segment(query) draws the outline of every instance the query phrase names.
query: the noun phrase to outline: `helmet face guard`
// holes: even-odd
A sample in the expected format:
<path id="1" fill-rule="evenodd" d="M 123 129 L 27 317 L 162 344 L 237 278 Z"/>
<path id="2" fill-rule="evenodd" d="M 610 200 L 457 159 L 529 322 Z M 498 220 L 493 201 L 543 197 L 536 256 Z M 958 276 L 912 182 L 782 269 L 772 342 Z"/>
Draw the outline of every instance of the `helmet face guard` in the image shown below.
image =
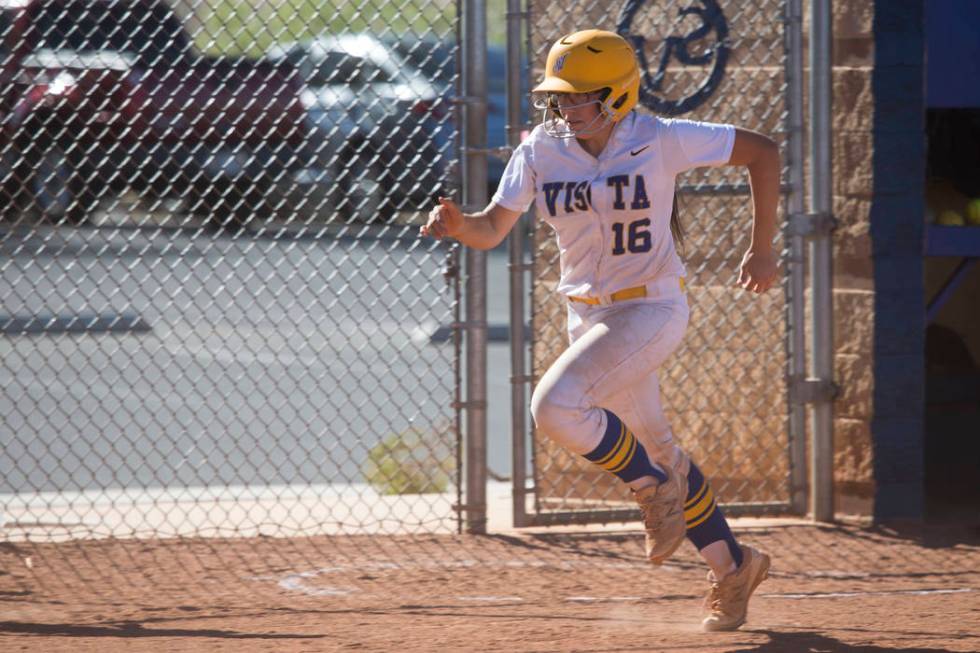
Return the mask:
<path id="1" fill-rule="evenodd" d="M 577 104 L 564 106 L 565 110 L 596 106 L 596 116 L 582 127 L 573 128 L 565 119 L 555 93 L 546 94 L 538 94 L 534 100 L 533 108 L 542 112 L 542 123 L 547 134 L 557 138 L 588 137 L 602 130 L 614 122 L 612 116 L 601 97 L 584 101 Z"/>

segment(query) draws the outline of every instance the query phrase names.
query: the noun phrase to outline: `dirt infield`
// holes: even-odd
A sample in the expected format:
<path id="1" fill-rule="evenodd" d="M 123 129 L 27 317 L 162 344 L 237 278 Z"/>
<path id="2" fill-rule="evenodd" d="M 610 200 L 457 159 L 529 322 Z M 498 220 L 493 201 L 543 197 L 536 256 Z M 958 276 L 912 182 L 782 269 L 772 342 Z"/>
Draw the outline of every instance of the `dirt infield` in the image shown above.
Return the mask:
<path id="1" fill-rule="evenodd" d="M 705 571 L 688 544 L 665 566 L 656 570 L 643 563 L 639 533 L 619 531 L 482 536 L 265 538 L 246 540 L 95 541 L 60 544 L 0 544 L 0 650 L 5 651 L 539 651 L 801 652 L 884 651 L 980 651 L 980 530 L 897 530 L 797 524 L 743 529 L 738 536 L 773 554 L 773 571 L 752 602 L 749 623 L 736 633 L 705 634 L 698 631 L 699 605 L 706 588 Z"/>

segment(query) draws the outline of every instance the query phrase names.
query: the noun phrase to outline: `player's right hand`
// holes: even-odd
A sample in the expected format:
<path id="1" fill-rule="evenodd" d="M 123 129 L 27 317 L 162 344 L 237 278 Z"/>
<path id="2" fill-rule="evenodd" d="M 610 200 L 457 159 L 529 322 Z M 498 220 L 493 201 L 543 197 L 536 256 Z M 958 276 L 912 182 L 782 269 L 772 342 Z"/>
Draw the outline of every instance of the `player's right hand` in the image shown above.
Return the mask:
<path id="1" fill-rule="evenodd" d="M 423 236 L 429 236 L 440 239 L 457 235 L 463 228 L 465 218 L 459 207 L 452 199 L 444 197 L 438 197 L 438 204 L 430 210 L 426 224 L 420 227 L 419 233 Z"/>

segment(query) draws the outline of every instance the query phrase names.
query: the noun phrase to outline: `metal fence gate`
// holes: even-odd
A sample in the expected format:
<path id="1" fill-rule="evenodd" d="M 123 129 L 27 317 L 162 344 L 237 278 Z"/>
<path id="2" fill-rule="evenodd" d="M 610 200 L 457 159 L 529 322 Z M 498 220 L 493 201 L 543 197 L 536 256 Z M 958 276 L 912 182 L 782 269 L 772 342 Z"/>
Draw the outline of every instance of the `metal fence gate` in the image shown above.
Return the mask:
<path id="1" fill-rule="evenodd" d="M 661 371 L 664 400 L 677 439 L 711 478 L 720 502 L 733 513 L 801 512 L 805 486 L 802 406 L 790 402 L 788 379 L 802 373 L 801 316 L 803 280 L 801 236 L 782 237 L 784 292 L 750 297 L 734 287 L 739 263 L 749 241 L 751 218 L 748 183 L 739 169 L 698 169 L 679 179 L 679 205 L 686 236 L 681 253 L 687 268 L 691 320 L 684 344 Z M 781 145 L 784 192 L 780 215 L 802 211 L 802 55 L 800 2 L 796 1 L 628 0 L 616 5 L 580 1 L 562 5 L 529 1 L 529 46 L 533 80 L 539 78 L 549 47 L 560 35 L 595 26 L 616 31 L 635 44 L 643 69 L 639 111 L 735 124 L 771 135 Z M 515 523 L 522 526 L 636 519 L 635 505 L 617 481 L 533 431 L 528 446 L 521 420 L 515 421 L 514 492 Z M 549 228 L 541 221 L 529 231 L 533 275 L 531 295 L 530 375 L 522 374 L 524 343 L 518 339 L 514 359 L 516 383 L 537 379 L 566 347 L 564 300 L 553 291 L 558 277 L 558 251 Z M 525 255 L 520 247 L 511 249 L 515 274 L 520 274 Z M 533 484 L 527 484 L 528 453 Z"/>
<path id="2" fill-rule="evenodd" d="M 435 346 L 430 338 L 438 325 L 460 322 L 457 250 L 416 238 L 418 220 L 433 196 L 458 186 L 458 11 L 455 3 L 435 1 L 362 5 L 302 0 L 259 2 L 213 0 L 32 0 L 0 4 L 0 208 L 0 510 L 6 522 L 0 538 L 38 541 L 94 537 L 458 531 L 460 495 L 459 339 Z"/>

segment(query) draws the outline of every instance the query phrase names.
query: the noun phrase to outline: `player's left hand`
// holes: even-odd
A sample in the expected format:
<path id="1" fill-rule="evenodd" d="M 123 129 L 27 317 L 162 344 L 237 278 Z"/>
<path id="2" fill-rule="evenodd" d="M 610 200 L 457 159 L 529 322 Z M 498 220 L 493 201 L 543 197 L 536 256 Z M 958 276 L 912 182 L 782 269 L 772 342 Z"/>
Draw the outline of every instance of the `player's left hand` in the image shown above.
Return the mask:
<path id="1" fill-rule="evenodd" d="M 742 258 L 737 285 L 746 290 L 759 294 L 765 292 L 775 284 L 777 278 L 778 258 L 772 247 L 767 248 L 749 249 Z"/>

